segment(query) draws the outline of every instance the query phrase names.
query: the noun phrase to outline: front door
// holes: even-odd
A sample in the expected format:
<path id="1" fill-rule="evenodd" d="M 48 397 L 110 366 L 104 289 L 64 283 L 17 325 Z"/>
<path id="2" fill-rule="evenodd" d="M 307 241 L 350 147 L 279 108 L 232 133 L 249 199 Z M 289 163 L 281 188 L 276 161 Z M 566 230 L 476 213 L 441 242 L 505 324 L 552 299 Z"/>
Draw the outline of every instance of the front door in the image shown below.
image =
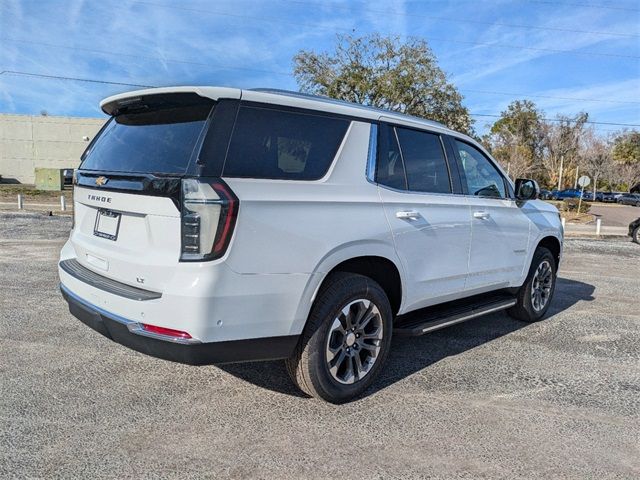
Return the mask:
<path id="1" fill-rule="evenodd" d="M 531 223 L 512 196 L 504 177 L 487 156 L 470 144 L 456 139 L 451 139 L 458 157 L 463 185 L 466 191 L 471 211 L 471 246 L 469 260 L 469 273 L 466 284 L 465 290 L 486 290 L 511 286 L 521 277 L 527 257 L 530 228 Z"/>

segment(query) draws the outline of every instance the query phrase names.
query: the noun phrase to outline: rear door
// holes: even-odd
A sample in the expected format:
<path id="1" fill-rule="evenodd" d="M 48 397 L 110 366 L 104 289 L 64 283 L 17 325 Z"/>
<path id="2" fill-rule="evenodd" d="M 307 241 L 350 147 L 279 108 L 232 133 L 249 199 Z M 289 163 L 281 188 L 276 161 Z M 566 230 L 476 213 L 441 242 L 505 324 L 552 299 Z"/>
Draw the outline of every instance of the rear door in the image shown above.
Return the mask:
<path id="1" fill-rule="evenodd" d="M 459 296 L 464 289 L 470 245 L 470 215 L 467 199 L 462 195 L 455 194 L 459 187 L 457 174 L 452 176 L 442 140 L 439 134 L 383 124 L 380 129 L 378 162 L 376 170 L 376 180 L 386 216 L 392 230 L 396 249 L 401 260 L 408 279 L 405 296 L 407 309 L 411 310 L 432 304 L 441 300 Z"/>
<path id="2" fill-rule="evenodd" d="M 506 180 L 490 159 L 472 144 L 450 137 L 458 162 L 462 182 L 471 210 L 471 246 L 469 258 L 469 274 L 466 284 L 466 290 L 472 290 L 504 287 L 519 279 L 524 268 L 527 255 L 531 222 L 514 199 Z"/>
<path id="3" fill-rule="evenodd" d="M 181 178 L 195 171 L 195 156 L 214 102 L 194 94 L 171 94 L 125 100 L 84 154 L 74 189 L 75 227 L 70 238 L 79 263 L 107 277 L 138 287 L 162 291 L 180 257 L 181 249 L 181 214 L 180 210 Z"/>

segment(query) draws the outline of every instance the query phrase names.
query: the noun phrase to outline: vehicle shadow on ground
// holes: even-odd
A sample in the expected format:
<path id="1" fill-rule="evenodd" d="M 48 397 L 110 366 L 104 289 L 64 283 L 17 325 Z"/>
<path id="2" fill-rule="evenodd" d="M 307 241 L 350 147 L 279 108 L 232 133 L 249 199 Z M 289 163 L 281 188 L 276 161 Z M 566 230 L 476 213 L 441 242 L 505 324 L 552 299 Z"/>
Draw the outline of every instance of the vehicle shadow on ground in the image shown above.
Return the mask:
<path id="1" fill-rule="evenodd" d="M 363 398 L 392 385 L 448 357 L 457 355 L 530 325 L 513 319 L 504 312 L 499 312 L 443 329 L 420 337 L 395 337 L 392 342 L 392 348 L 380 378 L 359 398 Z M 305 396 L 293 385 L 288 376 L 284 362 L 280 361 L 222 365 L 219 368 L 236 377 L 260 387 L 281 393 L 301 397 Z M 544 321 L 553 321 L 555 315 L 571 307 L 578 302 L 594 300 L 595 286 L 582 282 L 558 277 L 556 290 L 552 304 Z"/>

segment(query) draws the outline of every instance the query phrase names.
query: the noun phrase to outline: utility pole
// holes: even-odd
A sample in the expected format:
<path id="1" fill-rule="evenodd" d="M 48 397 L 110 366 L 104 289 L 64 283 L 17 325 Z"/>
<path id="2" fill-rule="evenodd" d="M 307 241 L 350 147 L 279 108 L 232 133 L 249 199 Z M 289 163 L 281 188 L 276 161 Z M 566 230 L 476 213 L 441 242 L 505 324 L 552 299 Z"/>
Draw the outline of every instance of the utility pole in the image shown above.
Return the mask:
<path id="1" fill-rule="evenodd" d="M 565 156 L 561 155 L 560 167 L 559 172 L 558 187 L 558 191 L 561 191 L 562 189 L 562 183 L 563 165 L 564 157 Z"/>
<path id="2" fill-rule="evenodd" d="M 576 173 L 574 185 L 574 189 L 577 189 L 578 184 L 579 166 L 576 166 Z"/>

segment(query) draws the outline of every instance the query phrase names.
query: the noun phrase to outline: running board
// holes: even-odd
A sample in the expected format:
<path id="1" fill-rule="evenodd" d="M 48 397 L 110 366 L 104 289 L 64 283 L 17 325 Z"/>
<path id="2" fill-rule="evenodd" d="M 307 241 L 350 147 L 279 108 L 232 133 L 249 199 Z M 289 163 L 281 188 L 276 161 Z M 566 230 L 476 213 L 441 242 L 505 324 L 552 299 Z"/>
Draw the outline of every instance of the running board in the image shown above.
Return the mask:
<path id="1" fill-rule="evenodd" d="M 394 335 L 409 336 L 417 336 L 475 318 L 484 315 L 500 311 L 514 306 L 517 302 L 514 297 L 506 294 L 493 294 L 474 297 L 458 302 L 453 302 L 423 309 L 397 317 L 394 326 Z"/>

